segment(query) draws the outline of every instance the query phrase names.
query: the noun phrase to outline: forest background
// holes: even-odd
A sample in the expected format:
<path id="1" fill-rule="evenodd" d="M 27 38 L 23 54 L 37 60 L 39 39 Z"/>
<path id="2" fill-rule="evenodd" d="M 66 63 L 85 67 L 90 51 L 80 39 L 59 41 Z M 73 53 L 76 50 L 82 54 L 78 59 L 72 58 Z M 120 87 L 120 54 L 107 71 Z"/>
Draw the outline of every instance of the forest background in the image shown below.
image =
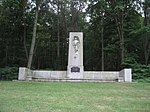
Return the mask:
<path id="1" fill-rule="evenodd" d="M 140 1 L 142 0 L 1 0 L 0 3 L 0 80 L 8 80 L 17 79 L 19 67 L 27 67 L 33 69 L 56 70 L 67 70 L 68 52 L 68 44 L 69 32 L 74 31 L 80 31 L 84 33 L 84 69 L 87 71 L 116 71 L 120 70 L 124 68 L 132 68 L 134 80 L 150 82 L 150 0 Z"/>

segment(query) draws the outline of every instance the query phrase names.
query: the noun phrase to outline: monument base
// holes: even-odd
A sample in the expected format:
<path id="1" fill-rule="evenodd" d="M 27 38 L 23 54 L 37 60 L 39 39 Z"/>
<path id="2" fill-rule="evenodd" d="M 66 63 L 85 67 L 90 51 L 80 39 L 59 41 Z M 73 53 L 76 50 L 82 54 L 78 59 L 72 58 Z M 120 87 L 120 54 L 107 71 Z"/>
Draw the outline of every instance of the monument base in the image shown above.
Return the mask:
<path id="1" fill-rule="evenodd" d="M 84 71 L 84 67 L 82 66 L 70 66 L 72 65 L 68 66 L 67 73 L 67 78 L 72 79 L 82 79 L 83 77 Z"/>
<path id="2" fill-rule="evenodd" d="M 130 69 L 124 69 L 120 71 L 84 71 L 83 73 L 83 66 L 80 67 L 80 73 L 72 73 L 71 71 L 69 73 L 69 71 L 73 67 L 68 67 L 68 71 L 58 71 L 40 70 L 31 70 L 27 68 L 23 67 L 20 67 L 19 70 L 18 80 L 21 81 L 40 81 L 57 82 L 61 81 L 64 82 L 132 82 L 132 70 Z M 76 69 L 76 68 L 72 70 L 78 71 L 79 69 Z"/>

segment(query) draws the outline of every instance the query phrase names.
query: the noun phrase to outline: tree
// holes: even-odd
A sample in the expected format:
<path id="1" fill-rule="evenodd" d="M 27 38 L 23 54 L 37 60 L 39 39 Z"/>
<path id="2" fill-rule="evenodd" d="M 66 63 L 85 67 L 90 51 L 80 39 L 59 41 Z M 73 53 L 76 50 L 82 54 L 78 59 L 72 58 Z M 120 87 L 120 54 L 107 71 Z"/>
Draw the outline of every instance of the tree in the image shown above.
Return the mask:
<path id="1" fill-rule="evenodd" d="M 149 0 L 145 0 L 145 2 L 143 2 L 144 17 L 144 30 L 145 28 L 144 33 L 144 44 L 143 42 L 144 46 L 144 51 L 145 65 L 149 65 L 148 64 L 150 57 L 150 1 Z"/>
<path id="2" fill-rule="evenodd" d="M 26 33 L 27 35 L 26 30 L 26 24 L 27 26 L 26 19 L 26 12 L 27 0 L 22 0 L 22 4 L 21 2 L 22 6 L 23 20 L 23 43 L 26 56 L 27 61 L 28 59 L 28 51 L 27 49 L 26 36 L 27 38 Z"/>
<path id="3" fill-rule="evenodd" d="M 23 24 L 22 20 L 23 16 L 22 9 L 23 9 L 21 4 L 21 0 L 15 1 L 17 0 L 4 0 L 2 4 L 2 9 L 4 10 L 1 10 L 0 22 L 0 26 L 2 29 L 0 31 L 0 44 L 2 49 L 1 50 L 1 59 L 2 61 L 0 63 L 1 66 L 11 66 L 24 65 L 25 60 L 24 59 L 24 51 L 22 51 L 23 46 L 22 42 L 23 32 Z M 22 65 L 21 63 L 22 61 Z"/>
<path id="4" fill-rule="evenodd" d="M 111 1 L 110 0 L 98 1 L 93 0 L 90 5 L 89 10 L 90 8 L 91 22 L 90 29 L 92 32 L 92 33 L 89 31 L 91 33 L 91 37 L 89 37 L 91 42 L 90 46 L 93 46 L 93 50 L 94 49 L 95 49 L 94 53 L 92 53 L 95 56 L 90 56 L 90 57 L 94 57 L 93 61 L 90 63 L 97 61 L 95 62 L 100 62 L 93 65 L 94 66 L 99 69 L 100 68 L 100 64 L 99 63 L 103 63 L 102 60 L 98 59 L 97 53 L 101 54 L 101 58 L 103 54 L 102 52 L 97 52 L 97 49 L 102 50 L 103 43 L 101 43 L 101 49 L 99 45 L 100 41 L 98 37 L 102 36 L 104 36 L 104 46 L 105 66 L 105 70 L 119 70 L 124 67 L 124 62 L 127 56 L 126 56 L 129 51 L 128 50 L 132 49 L 127 47 L 133 45 L 133 44 L 132 42 L 132 44 L 130 42 L 133 41 L 133 37 L 140 39 L 140 36 L 137 37 L 133 35 L 131 35 L 131 32 L 133 32 L 139 28 L 140 23 L 139 19 L 135 19 L 141 17 L 139 13 L 138 15 L 137 8 L 138 5 L 135 5 L 135 1 L 121 1 L 117 0 Z M 101 12 L 104 10 L 105 13 L 103 18 L 104 20 L 102 26 L 102 19 Z M 132 20 L 137 20 L 136 22 L 132 23 Z M 102 65 L 103 64 L 101 64 L 101 68 L 103 68 Z M 134 27 L 131 27 L 131 23 L 132 25 Z M 135 17 L 133 16 L 131 15 L 135 15 Z M 94 48 L 94 45 L 95 46 L 97 47 Z M 104 5 L 102 4 L 103 2 L 104 4 Z M 129 45 L 128 43 L 129 43 L 131 44 Z M 96 54 L 97 57 L 95 57 Z M 131 17 L 130 19 L 128 18 Z M 134 45 L 135 46 L 137 43 Z M 103 35 L 102 34 L 103 31 Z"/>
<path id="5" fill-rule="evenodd" d="M 123 64 L 125 56 L 125 41 L 124 32 L 124 28 L 125 20 L 128 14 L 129 9 L 131 8 L 130 6 L 131 2 L 130 0 L 122 1 L 123 0 L 119 1 L 116 0 L 112 1 L 111 0 L 111 4 L 110 6 L 112 7 L 112 11 L 114 9 L 113 15 L 115 20 L 118 34 L 119 40 L 120 38 L 120 42 L 121 58 L 121 65 Z"/>
<path id="6" fill-rule="evenodd" d="M 37 30 L 37 23 L 38 19 L 39 7 L 40 0 L 36 0 L 36 4 L 35 17 L 34 22 L 33 33 L 31 46 L 29 56 L 27 67 L 28 68 L 30 69 L 31 67 L 32 62 L 33 58 L 33 56 L 35 45 L 37 33 L 36 34 Z"/>
<path id="7" fill-rule="evenodd" d="M 81 0 L 46 0 L 40 1 L 40 11 L 38 11 L 38 22 L 39 23 L 35 24 L 36 1 L 30 0 L 31 1 L 23 0 L 4 0 L 0 6 L 1 10 L 0 23 L 1 30 L 0 31 L 0 67 L 9 66 L 26 66 L 29 59 L 29 55 L 32 64 L 32 68 L 39 69 L 54 69 L 65 70 L 67 65 L 68 41 L 68 35 L 69 31 L 80 31 L 84 32 L 84 58 L 85 70 L 119 70 L 123 67 L 126 67 L 127 63 L 135 62 L 149 64 L 149 10 L 148 12 L 149 7 L 148 2 L 144 2 L 142 7 L 145 11 L 146 16 L 142 17 L 138 10 L 140 0 L 127 1 L 119 0 Z M 90 22 L 86 21 L 86 16 L 90 16 Z M 85 12 L 85 7 L 88 7 L 89 11 Z M 38 27 L 35 34 L 34 26 Z M 144 25 L 140 24 L 144 21 Z M 30 45 L 33 49 L 31 51 Z M 32 37 L 36 37 L 33 40 Z"/>
<path id="8" fill-rule="evenodd" d="M 85 9 L 85 5 L 87 1 L 88 0 L 81 0 L 83 1 L 77 0 L 72 0 L 70 4 L 71 16 L 71 31 L 79 31 L 80 29 L 79 28 L 79 24 L 80 14 L 82 11 L 84 7 Z"/>

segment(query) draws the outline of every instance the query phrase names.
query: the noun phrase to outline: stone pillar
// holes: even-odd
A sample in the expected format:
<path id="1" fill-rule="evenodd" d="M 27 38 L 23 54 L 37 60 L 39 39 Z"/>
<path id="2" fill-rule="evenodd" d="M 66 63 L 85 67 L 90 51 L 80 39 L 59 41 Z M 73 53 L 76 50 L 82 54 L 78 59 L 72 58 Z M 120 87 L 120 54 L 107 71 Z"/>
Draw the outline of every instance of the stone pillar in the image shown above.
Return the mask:
<path id="1" fill-rule="evenodd" d="M 83 65 L 83 33 L 81 32 L 70 32 L 69 39 L 69 47 L 68 62 L 67 73 L 67 77 L 71 79 L 82 79 L 83 77 L 84 68 Z"/>
<path id="2" fill-rule="evenodd" d="M 23 81 L 27 80 L 25 81 L 31 81 L 32 80 L 33 72 L 33 71 L 25 67 L 19 67 L 19 71 L 18 80 Z"/>
<path id="3" fill-rule="evenodd" d="M 126 82 L 132 82 L 132 70 L 130 69 L 124 69 L 120 71 L 119 76 L 120 77 L 122 77 L 125 83 Z"/>
<path id="4" fill-rule="evenodd" d="M 125 73 L 124 80 L 126 82 L 132 82 L 132 70 L 130 69 L 124 69 L 124 75 Z"/>
<path id="5" fill-rule="evenodd" d="M 19 67 L 19 73 L 18 80 L 22 81 L 25 80 L 26 80 L 27 72 L 26 74 L 27 69 L 26 71 L 27 68 L 23 67 Z"/>

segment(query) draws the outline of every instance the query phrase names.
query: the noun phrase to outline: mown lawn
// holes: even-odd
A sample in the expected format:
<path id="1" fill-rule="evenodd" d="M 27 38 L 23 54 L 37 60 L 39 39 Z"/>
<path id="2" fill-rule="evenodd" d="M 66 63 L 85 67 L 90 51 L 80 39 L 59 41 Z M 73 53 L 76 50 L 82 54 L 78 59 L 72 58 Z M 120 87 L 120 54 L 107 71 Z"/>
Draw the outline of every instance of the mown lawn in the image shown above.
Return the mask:
<path id="1" fill-rule="evenodd" d="M 0 112 L 150 112 L 150 83 L 96 83 L 67 83 L 45 82 L 14 82 L 0 81 Z"/>

